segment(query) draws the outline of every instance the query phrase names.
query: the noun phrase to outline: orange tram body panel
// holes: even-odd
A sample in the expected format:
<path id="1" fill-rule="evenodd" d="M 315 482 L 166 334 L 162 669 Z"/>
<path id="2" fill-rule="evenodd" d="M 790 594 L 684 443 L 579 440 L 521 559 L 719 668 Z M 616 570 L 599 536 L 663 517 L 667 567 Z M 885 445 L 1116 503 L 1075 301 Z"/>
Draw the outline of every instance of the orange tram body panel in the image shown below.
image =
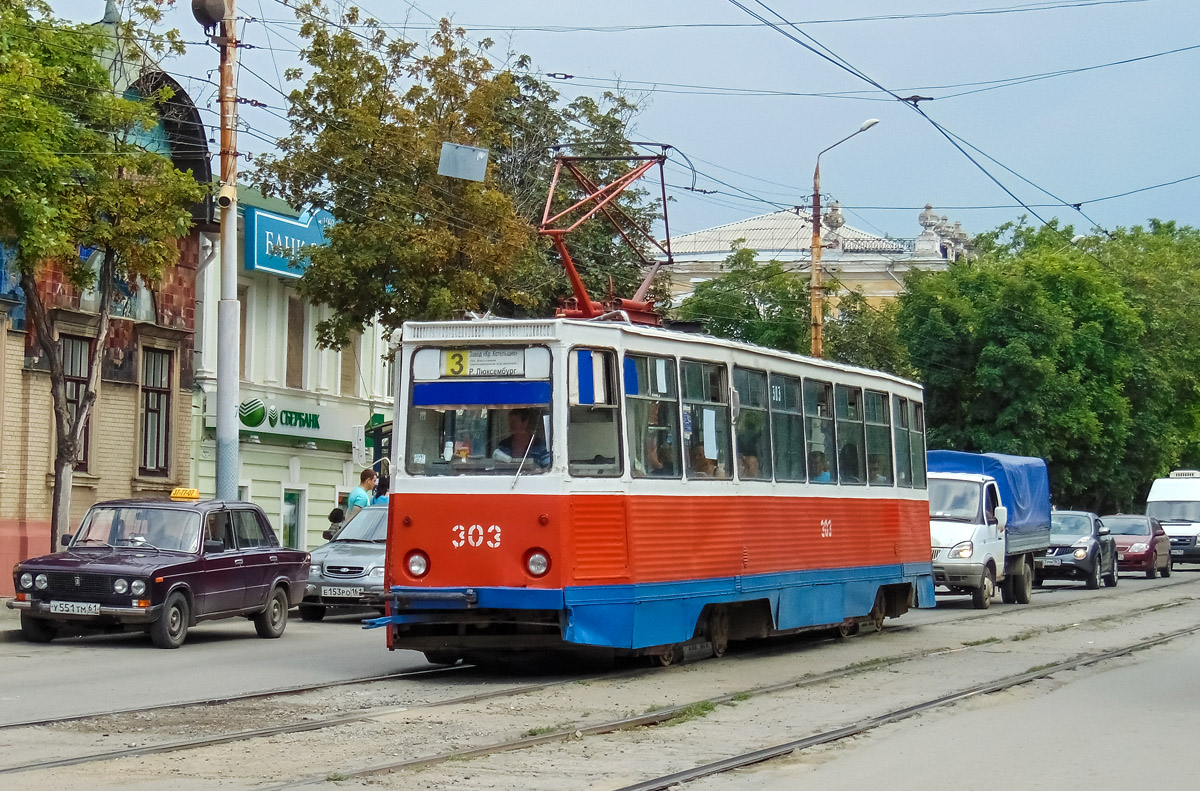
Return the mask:
<path id="1" fill-rule="evenodd" d="M 372 623 L 387 628 L 389 647 L 422 650 L 435 662 L 535 649 L 587 646 L 658 655 L 704 643 L 720 654 L 727 640 L 875 621 L 934 603 L 919 386 L 896 377 L 710 338 L 618 323 L 562 320 L 410 323 L 399 356 L 386 574 L 391 597 L 389 614 Z"/>

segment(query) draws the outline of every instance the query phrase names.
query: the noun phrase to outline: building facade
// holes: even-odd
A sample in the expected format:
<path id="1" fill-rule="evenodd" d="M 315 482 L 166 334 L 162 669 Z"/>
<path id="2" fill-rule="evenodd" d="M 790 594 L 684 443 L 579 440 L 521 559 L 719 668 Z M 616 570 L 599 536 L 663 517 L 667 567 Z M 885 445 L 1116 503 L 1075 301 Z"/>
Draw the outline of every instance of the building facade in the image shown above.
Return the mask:
<path id="1" fill-rule="evenodd" d="M 391 419 L 392 382 L 387 343 L 380 328 L 373 324 L 341 350 L 318 348 L 315 325 L 330 314 L 328 308 L 308 304 L 294 288 L 301 272 L 286 255 L 306 244 L 320 244 L 327 214 L 302 215 L 281 202 L 244 187 L 239 188 L 238 294 L 241 310 L 239 421 L 239 496 L 264 508 L 285 545 L 304 549 L 323 543 L 321 533 L 329 526 L 327 515 L 357 485 L 362 467 L 372 463 L 364 438 L 364 426 Z M 196 388 L 192 403 L 192 479 L 205 497 L 215 494 L 215 432 L 217 345 L 217 305 L 220 295 L 220 238 L 215 234 L 206 237 L 197 283 Z"/>
<path id="2" fill-rule="evenodd" d="M 958 223 L 951 225 L 946 217 L 937 216 L 931 205 L 927 205 L 918 220 L 923 230 L 915 239 L 895 239 L 871 234 L 845 224 L 838 206 L 834 204 L 822 218 L 821 241 L 821 261 L 830 295 L 836 300 L 836 291 L 830 280 L 836 280 L 836 288 L 861 292 L 869 301 L 876 302 L 892 298 L 902 290 L 904 277 L 912 268 L 940 271 L 958 257 L 970 255 L 969 238 Z M 784 210 L 674 237 L 671 242 L 674 265 L 670 271 L 673 304 L 677 305 L 693 291 L 697 284 L 719 276 L 735 241 L 754 251 L 759 262 L 777 261 L 790 271 L 803 273 L 811 270 L 812 221 L 809 213 L 798 210 Z"/>

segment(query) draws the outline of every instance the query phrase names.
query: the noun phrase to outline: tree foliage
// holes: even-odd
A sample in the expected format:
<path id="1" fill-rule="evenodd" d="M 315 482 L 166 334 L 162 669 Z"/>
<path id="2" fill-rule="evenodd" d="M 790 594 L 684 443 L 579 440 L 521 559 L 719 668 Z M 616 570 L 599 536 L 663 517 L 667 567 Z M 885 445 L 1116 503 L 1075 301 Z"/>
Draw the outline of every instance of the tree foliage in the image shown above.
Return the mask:
<path id="1" fill-rule="evenodd" d="M 982 256 L 977 262 L 957 262 L 944 273 L 913 272 L 906 281 L 907 290 L 900 298 L 898 329 L 925 386 L 929 446 L 1038 456 L 1046 459 L 1051 471 L 1052 492 L 1058 504 L 1100 508 L 1114 504 L 1113 482 L 1121 478 L 1134 422 L 1133 406 L 1125 388 L 1134 370 L 1143 325 L 1117 279 L 1095 259 L 1062 244 L 1071 234 L 1051 227 L 1035 231 L 1017 225 L 981 239 Z M 999 236 L 1011 231 L 1013 235 L 1001 245 Z"/>
<path id="2" fill-rule="evenodd" d="M 699 323 L 708 334 L 790 352 L 807 353 L 810 345 L 810 305 L 807 278 L 798 277 L 777 261 L 757 263 L 756 252 L 739 240 L 723 263 L 724 274 L 699 284 L 678 308 L 678 318 Z"/>
<path id="3" fill-rule="evenodd" d="M 394 39 L 353 7 L 344 10 L 339 21 L 329 20 L 321 3 L 307 3 L 297 10 L 307 44 L 300 56 L 306 65 L 287 76 L 308 81 L 289 96 L 290 134 L 278 141 L 279 155 L 261 162 L 254 176 L 255 185 L 296 205 L 326 208 L 338 222 L 326 231 L 327 246 L 304 248 L 306 269 L 298 287 L 311 302 L 331 306 L 330 316 L 317 324 L 320 343 L 340 347 L 353 331 L 376 319 L 390 329 L 409 319 L 447 318 L 468 311 L 490 310 L 507 315 L 546 314 L 553 298 L 569 292 L 559 265 L 533 228 L 542 215 L 550 180 L 551 146 L 576 139 L 582 126 L 593 126 L 609 149 L 629 150 L 623 131 L 636 107 L 614 95 L 602 107 L 587 99 L 560 108 L 558 93 L 526 72 L 527 61 L 518 57 L 512 69 L 497 66 L 487 54 L 489 40 L 473 48 L 462 31 L 444 20 L 424 51 L 412 42 Z M 437 171 L 442 142 L 479 146 L 490 150 L 486 180 L 480 183 L 439 176 Z M 606 260 L 615 246 L 612 231 L 601 237 L 581 237 L 580 264 L 592 286 L 617 273 L 622 282 L 634 279 L 627 260 Z M 599 273 L 590 264 L 603 262 Z"/>
<path id="4" fill-rule="evenodd" d="M 191 227 L 190 208 L 204 193 L 189 174 L 178 172 L 166 156 L 143 149 L 137 141 L 158 122 L 157 105 L 171 98 L 169 88 L 142 97 L 115 91 L 111 71 L 136 74 L 143 64 L 145 45 L 162 52 L 178 49 L 175 33 L 155 35 L 147 28 L 161 17 L 160 2 L 136 6 L 130 19 L 111 28 L 63 24 L 41 0 L 22 0 L 0 7 L 0 240 L 13 247 L 28 311 L 40 347 L 49 366 L 56 425 L 54 524 L 60 531 L 66 524 L 72 465 L 78 461 L 84 427 L 98 391 L 101 356 L 107 337 L 114 284 L 119 280 L 154 282 L 178 257 L 177 239 Z M 95 287 L 99 295 L 99 320 L 88 382 L 80 399 L 69 408 L 65 394 L 63 362 L 56 334 L 36 283 L 39 272 L 46 266 L 54 266 L 77 288 Z M 79 257 L 81 246 L 100 252 L 98 272 Z"/>

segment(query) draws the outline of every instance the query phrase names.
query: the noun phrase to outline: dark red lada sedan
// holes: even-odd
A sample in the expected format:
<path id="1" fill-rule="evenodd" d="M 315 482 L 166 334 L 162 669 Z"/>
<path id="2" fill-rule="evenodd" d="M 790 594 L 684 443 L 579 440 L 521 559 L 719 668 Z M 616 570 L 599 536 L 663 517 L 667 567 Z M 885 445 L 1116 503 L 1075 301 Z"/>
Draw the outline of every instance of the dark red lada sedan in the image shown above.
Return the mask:
<path id="1" fill-rule="evenodd" d="M 7 605 L 20 611 L 22 634 L 32 642 L 50 642 L 63 624 L 105 629 L 130 627 L 146 629 L 157 647 L 175 648 L 183 644 L 189 627 L 200 621 L 237 616 L 252 618 L 259 637 L 278 638 L 286 627 L 288 610 L 302 599 L 310 565 L 308 552 L 281 547 L 262 509 L 250 503 L 200 499 L 197 490 L 175 490 L 170 501 L 122 500 L 99 503 L 88 510 L 75 536 L 63 536 L 64 551 L 20 562 L 13 570 L 16 598 Z"/>

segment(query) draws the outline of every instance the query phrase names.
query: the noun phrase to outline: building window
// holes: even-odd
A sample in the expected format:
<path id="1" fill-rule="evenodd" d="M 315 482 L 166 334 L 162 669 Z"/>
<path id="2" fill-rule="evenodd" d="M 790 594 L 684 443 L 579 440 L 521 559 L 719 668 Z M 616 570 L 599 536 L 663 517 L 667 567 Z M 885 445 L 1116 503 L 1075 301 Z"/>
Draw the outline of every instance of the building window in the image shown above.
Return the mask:
<path id="1" fill-rule="evenodd" d="M 304 384 L 305 324 L 306 307 L 304 301 L 297 296 L 289 296 L 287 307 L 287 336 L 285 382 L 286 387 L 303 390 Z"/>
<path id="2" fill-rule="evenodd" d="M 139 473 L 146 475 L 165 476 L 169 474 L 170 426 L 171 397 L 170 393 L 171 371 L 171 353 L 165 351 L 145 349 L 142 358 L 141 391 L 141 448 Z"/>
<path id="3" fill-rule="evenodd" d="M 86 390 L 90 373 L 92 341 L 86 338 L 64 335 L 60 337 L 68 414 L 73 424 Z M 88 471 L 88 464 L 90 441 L 90 416 L 83 431 L 75 469 L 84 472 Z"/>

